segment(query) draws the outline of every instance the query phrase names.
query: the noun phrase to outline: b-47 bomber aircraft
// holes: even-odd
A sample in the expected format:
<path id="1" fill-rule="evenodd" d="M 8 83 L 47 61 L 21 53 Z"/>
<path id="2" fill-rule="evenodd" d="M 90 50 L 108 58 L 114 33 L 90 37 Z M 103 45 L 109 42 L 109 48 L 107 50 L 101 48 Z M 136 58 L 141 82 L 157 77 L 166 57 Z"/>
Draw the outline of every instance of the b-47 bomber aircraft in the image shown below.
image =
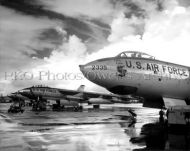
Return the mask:
<path id="1" fill-rule="evenodd" d="M 121 103 L 127 103 L 129 99 L 125 96 L 121 97 L 118 95 L 101 93 L 89 92 L 84 91 L 85 86 L 83 85 L 82 85 L 76 90 L 61 89 L 48 87 L 39 85 L 40 86 L 34 86 L 20 90 L 21 91 L 17 92 L 24 96 L 29 98 L 29 99 L 33 100 L 33 106 L 34 110 L 46 110 L 46 105 L 47 100 L 51 100 L 55 102 L 56 102 L 53 106 L 53 110 L 58 110 L 62 109 L 67 106 L 71 106 L 78 110 L 82 109 L 82 106 L 80 106 L 80 103 L 85 103 L 92 104 L 94 108 L 99 108 L 100 104 L 104 104 Z"/>
<path id="2" fill-rule="evenodd" d="M 126 51 L 119 54 L 115 57 L 105 58 L 93 61 L 84 65 L 79 65 L 81 71 L 87 79 L 105 88 L 111 92 L 115 94 L 123 95 L 132 94 L 143 97 L 144 101 L 143 106 L 145 107 L 158 108 L 181 105 L 185 105 L 190 104 L 190 67 L 180 65 L 163 61 L 158 60 L 154 57 L 145 53 L 134 51 Z"/>

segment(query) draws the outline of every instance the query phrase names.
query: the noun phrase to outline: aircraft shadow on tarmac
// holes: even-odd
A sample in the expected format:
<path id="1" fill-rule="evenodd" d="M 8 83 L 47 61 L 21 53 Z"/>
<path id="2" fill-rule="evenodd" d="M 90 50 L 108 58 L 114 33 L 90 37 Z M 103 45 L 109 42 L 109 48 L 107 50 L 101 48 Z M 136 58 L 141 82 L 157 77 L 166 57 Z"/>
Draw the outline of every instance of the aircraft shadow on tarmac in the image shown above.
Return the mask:
<path id="1" fill-rule="evenodd" d="M 142 126 L 140 136 L 136 137 L 131 137 L 130 142 L 134 144 L 138 144 L 140 147 L 140 144 L 144 144 L 147 146 L 144 148 L 134 149 L 134 151 L 141 150 L 189 150 L 190 148 L 190 131 L 186 129 L 179 129 L 171 130 L 167 128 L 159 123 L 149 123 Z M 128 135 L 127 131 L 125 131 L 127 135 Z"/>

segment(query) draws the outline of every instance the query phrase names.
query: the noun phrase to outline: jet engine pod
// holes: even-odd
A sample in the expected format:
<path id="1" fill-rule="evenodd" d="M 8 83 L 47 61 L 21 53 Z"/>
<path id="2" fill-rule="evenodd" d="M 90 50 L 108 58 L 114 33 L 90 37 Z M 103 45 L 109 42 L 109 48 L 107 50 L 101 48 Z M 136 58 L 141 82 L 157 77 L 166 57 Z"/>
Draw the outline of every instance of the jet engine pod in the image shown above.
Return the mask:
<path id="1" fill-rule="evenodd" d="M 132 94 L 136 92 L 137 90 L 137 88 L 136 87 L 126 86 L 118 85 L 120 86 L 116 86 L 108 89 L 109 91 L 115 94 L 124 95 Z"/>

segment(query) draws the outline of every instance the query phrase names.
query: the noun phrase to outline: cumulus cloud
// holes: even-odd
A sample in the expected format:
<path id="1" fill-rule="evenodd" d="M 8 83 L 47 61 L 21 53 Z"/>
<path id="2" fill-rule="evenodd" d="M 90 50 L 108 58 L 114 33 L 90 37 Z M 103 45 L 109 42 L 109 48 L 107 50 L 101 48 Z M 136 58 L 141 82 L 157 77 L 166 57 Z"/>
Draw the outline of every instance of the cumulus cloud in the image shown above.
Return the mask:
<path id="1" fill-rule="evenodd" d="M 50 81 L 54 81 L 54 85 L 56 82 L 56 86 L 62 88 L 76 89 L 78 85 L 84 84 L 88 87 L 86 88 L 92 90 L 95 85 L 86 79 L 84 77 L 80 71 L 79 68 L 79 64 L 83 64 L 86 59 L 87 52 L 87 48 L 84 42 L 79 38 L 75 35 L 70 35 L 66 41 L 68 42 L 64 41 L 62 45 L 61 45 L 56 49 L 54 50 L 49 58 L 44 58 L 47 63 L 47 64 L 40 66 L 39 66 L 32 72 L 37 72 L 42 71 L 42 79 L 43 81 L 47 81 L 47 83 Z M 49 80 L 48 77 L 48 73 L 49 75 Z"/>
<path id="2" fill-rule="evenodd" d="M 111 29 L 112 31 L 108 38 L 108 41 L 112 42 L 119 41 L 124 37 L 126 36 L 142 34 L 142 30 L 144 29 L 144 20 L 142 19 L 136 18 L 138 17 L 133 16 L 130 18 L 125 18 L 125 15 L 122 13 L 118 15 L 118 17 L 113 20 L 111 24 Z"/>
<path id="3" fill-rule="evenodd" d="M 189 54 L 188 52 L 190 48 L 188 40 L 190 37 L 190 27 L 189 25 L 190 11 L 189 7 L 184 7 L 180 5 L 177 1 L 169 0 L 171 1 L 164 1 L 163 6 L 164 4 L 164 9 L 161 11 L 157 11 L 155 3 L 149 3 L 149 9 L 155 8 L 151 11 L 147 11 L 149 12 L 148 16 L 142 20 L 142 18 L 135 18 L 135 20 L 126 18 L 122 14 L 113 20 L 111 25 L 112 29 L 111 33 L 108 39 L 110 41 L 110 45 L 101 49 L 98 53 L 94 54 L 91 58 L 99 58 L 103 56 L 112 56 L 116 55 L 122 51 L 130 50 L 141 51 L 154 55 L 157 59 L 189 66 L 190 66 L 189 61 Z M 130 26 L 134 23 L 140 26 L 144 24 L 144 30 L 141 36 L 135 32 L 136 28 L 134 26 Z M 147 3 L 141 3 L 142 8 L 143 7 L 148 5 Z"/>
<path id="4" fill-rule="evenodd" d="M 189 23 L 190 13 L 190 9 L 185 7 L 180 6 L 178 2 L 176 1 L 169 1 L 167 5 L 168 6 L 165 10 L 160 13 L 152 15 L 151 16 L 149 20 L 147 20 L 145 28 L 145 32 L 143 38 L 144 45 L 150 50 L 151 50 L 153 54 L 157 56 L 158 58 L 163 59 L 166 61 L 170 61 L 176 63 L 183 64 L 189 66 L 190 66 L 188 56 L 190 47 L 188 43 L 188 39 L 190 38 L 190 28 Z"/>

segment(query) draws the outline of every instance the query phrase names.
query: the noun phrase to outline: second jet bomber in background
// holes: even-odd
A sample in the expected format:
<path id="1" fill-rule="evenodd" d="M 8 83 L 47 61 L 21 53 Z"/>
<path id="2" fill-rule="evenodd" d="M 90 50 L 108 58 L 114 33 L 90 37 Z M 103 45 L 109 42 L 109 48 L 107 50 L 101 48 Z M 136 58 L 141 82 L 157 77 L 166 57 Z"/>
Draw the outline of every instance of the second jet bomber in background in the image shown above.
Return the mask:
<path id="1" fill-rule="evenodd" d="M 58 111 L 65 110 L 66 108 L 65 107 L 69 108 L 70 107 L 76 111 L 78 111 L 82 109 L 81 103 L 85 103 L 92 104 L 94 108 L 99 108 L 100 104 L 122 103 L 127 103 L 129 100 L 129 98 L 125 96 L 114 95 L 110 94 L 100 93 L 90 92 L 84 91 L 85 86 L 81 85 L 77 90 L 73 90 L 63 89 L 53 88 L 45 86 L 34 86 L 20 90 L 18 93 L 26 97 L 30 98 L 33 102 L 32 101 L 33 106 L 33 110 L 38 110 L 43 111 L 41 110 L 46 110 L 46 105 L 48 100 L 52 100 L 54 102 L 53 105 L 52 109 Z"/>

